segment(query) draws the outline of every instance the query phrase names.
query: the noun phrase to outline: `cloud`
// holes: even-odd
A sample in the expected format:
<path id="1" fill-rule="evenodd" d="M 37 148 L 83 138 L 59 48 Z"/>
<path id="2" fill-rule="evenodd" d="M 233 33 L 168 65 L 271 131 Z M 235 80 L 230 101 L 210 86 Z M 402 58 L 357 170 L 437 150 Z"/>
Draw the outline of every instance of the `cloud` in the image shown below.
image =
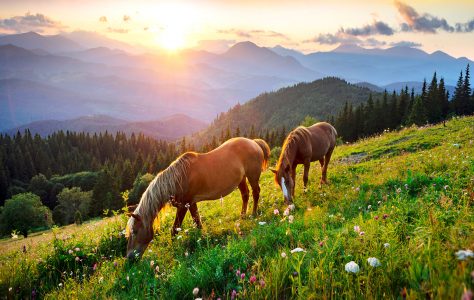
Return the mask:
<path id="1" fill-rule="evenodd" d="M 49 30 L 60 30 L 68 27 L 63 25 L 60 22 L 52 20 L 52 19 L 42 14 L 30 14 L 28 11 L 25 15 L 21 16 L 15 16 L 10 18 L 0 19 L 0 30 L 17 33 L 29 31 L 43 32 Z"/>
<path id="2" fill-rule="evenodd" d="M 286 40 L 290 40 L 290 38 L 284 34 L 279 32 L 266 30 L 244 30 L 233 28 L 229 29 L 226 29 L 218 30 L 218 33 L 223 34 L 231 34 L 241 38 L 249 38 L 264 37 L 277 38 Z"/>
<path id="3" fill-rule="evenodd" d="M 409 41 L 400 41 L 398 42 L 391 42 L 389 45 L 393 47 L 420 47 L 423 45 L 420 43 Z"/>
<path id="4" fill-rule="evenodd" d="M 373 24 L 362 26 L 364 27 L 341 29 L 341 30 L 350 35 L 357 36 L 362 36 L 377 35 L 377 34 L 390 36 L 394 34 L 394 30 L 387 24 L 381 21 L 374 21 Z"/>
<path id="5" fill-rule="evenodd" d="M 333 45 L 342 43 L 343 44 L 358 44 L 362 42 L 362 40 L 356 37 L 349 35 L 348 35 L 343 31 L 339 31 L 335 34 L 328 33 L 324 34 L 320 34 L 312 39 L 306 40 L 302 42 L 305 43 L 315 43 L 327 45 Z"/>
<path id="6" fill-rule="evenodd" d="M 106 16 L 102 16 L 99 18 L 99 22 L 106 23 L 108 22 L 108 20 Z"/>
<path id="7" fill-rule="evenodd" d="M 471 20 L 471 21 L 464 23 L 457 23 L 456 26 L 456 32 L 463 32 L 467 33 L 472 32 L 474 31 L 474 19 Z"/>
<path id="8" fill-rule="evenodd" d="M 406 22 L 401 24 L 401 30 L 407 32 L 411 31 L 416 32 L 435 33 L 439 30 L 443 30 L 447 32 L 452 32 L 456 29 L 448 23 L 444 18 L 440 18 L 426 13 L 421 15 L 412 7 L 401 2 L 397 0 L 395 4 L 400 14 L 405 21 Z"/>
<path id="9" fill-rule="evenodd" d="M 130 21 L 131 19 L 131 17 L 127 15 L 124 15 L 123 17 L 123 21 L 126 22 Z"/>
<path id="10" fill-rule="evenodd" d="M 364 40 L 359 43 L 360 46 L 371 47 L 378 47 L 385 46 L 387 43 L 385 41 L 381 41 L 373 38 L 369 38 L 365 40 Z"/>
<path id="11" fill-rule="evenodd" d="M 116 33 L 125 34 L 129 32 L 129 30 L 127 29 L 121 28 L 117 28 L 109 27 L 108 26 L 107 31 L 111 33 Z"/>

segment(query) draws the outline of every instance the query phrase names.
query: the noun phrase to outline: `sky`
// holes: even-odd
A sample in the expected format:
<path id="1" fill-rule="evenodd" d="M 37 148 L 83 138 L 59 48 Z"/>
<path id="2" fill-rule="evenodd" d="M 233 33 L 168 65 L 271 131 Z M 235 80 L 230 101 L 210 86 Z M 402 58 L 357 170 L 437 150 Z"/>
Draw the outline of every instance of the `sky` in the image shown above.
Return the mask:
<path id="1" fill-rule="evenodd" d="M 172 51 L 195 47 L 217 52 L 222 51 L 236 42 L 250 40 L 261 46 L 271 46 L 280 45 L 306 52 L 327 51 L 336 47 L 341 43 L 355 44 L 368 48 L 376 47 L 383 48 L 399 45 L 418 47 L 430 53 L 439 49 L 456 57 L 465 56 L 474 60 L 474 1 L 414 0 L 410 1 L 362 0 L 351 1 L 347 0 L 324 1 L 320 0 L 243 0 L 187 0 L 165 1 L 137 0 L 132 1 L 116 0 L 0 0 L 0 33 L 7 34 L 34 31 L 43 34 L 55 34 L 74 31 L 93 31 L 121 41 L 154 49 L 165 49 Z"/>

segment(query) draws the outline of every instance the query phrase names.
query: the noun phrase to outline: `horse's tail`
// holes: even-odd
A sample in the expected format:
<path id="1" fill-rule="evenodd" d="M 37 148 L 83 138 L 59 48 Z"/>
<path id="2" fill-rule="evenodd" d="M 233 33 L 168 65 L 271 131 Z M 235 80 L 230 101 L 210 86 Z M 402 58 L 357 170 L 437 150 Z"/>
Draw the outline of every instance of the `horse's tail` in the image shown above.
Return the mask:
<path id="1" fill-rule="evenodd" d="M 268 161 L 270 156 L 270 148 L 266 142 L 264 140 L 260 139 L 255 139 L 252 141 L 255 141 L 261 148 L 263 152 L 264 156 L 264 160 L 262 164 L 262 170 L 264 170 L 266 169 L 268 165 Z"/>

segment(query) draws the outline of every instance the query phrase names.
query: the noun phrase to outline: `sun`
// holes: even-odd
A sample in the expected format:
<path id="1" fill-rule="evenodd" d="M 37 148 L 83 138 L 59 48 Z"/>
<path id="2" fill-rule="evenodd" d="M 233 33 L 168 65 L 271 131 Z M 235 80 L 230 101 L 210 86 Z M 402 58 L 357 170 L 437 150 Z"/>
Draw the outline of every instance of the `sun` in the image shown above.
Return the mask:
<path id="1" fill-rule="evenodd" d="M 186 46 L 186 42 L 185 33 L 183 29 L 178 27 L 174 27 L 168 26 L 161 31 L 157 37 L 157 41 L 160 46 L 168 51 L 173 52 L 180 50 Z"/>
<path id="2" fill-rule="evenodd" d="M 162 6 L 158 9 L 156 14 L 159 19 L 159 30 L 156 31 L 155 41 L 162 48 L 170 52 L 175 52 L 188 46 L 190 37 L 195 26 L 195 13 L 192 6 L 178 3 L 169 3 Z"/>

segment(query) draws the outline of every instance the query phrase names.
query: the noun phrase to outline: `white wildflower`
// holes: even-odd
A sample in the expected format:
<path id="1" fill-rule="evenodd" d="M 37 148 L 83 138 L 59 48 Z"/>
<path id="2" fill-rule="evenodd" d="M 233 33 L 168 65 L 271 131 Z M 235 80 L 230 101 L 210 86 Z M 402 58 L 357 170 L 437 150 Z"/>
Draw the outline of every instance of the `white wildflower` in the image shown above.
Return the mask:
<path id="1" fill-rule="evenodd" d="M 183 229 L 179 228 L 174 229 L 178 232 L 179 232 Z"/>
<path id="2" fill-rule="evenodd" d="M 193 289 L 193 295 L 196 296 L 197 296 L 199 292 L 199 288 L 197 287 Z"/>
<path id="3" fill-rule="evenodd" d="M 354 232 L 359 233 L 361 232 L 360 227 L 357 225 L 356 225 L 353 227 L 354 231 Z"/>
<path id="4" fill-rule="evenodd" d="M 368 210 L 369 210 L 373 207 L 371 205 L 368 205 Z"/>
<path id="5" fill-rule="evenodd" d="M 257 223 L 260 223 L 258 224 L 262 226 L 266 224 L 266 222 L 264 221 L 262 221 Z"/>
<path id="6" fill-rule="evenodd" d="M 64 285 L 61 283 L 59 283 L 58 286 L 61 287 Z"/>
<path id="7" fill-rule="evenodd" d="M 80 248 L 77 247 L 73 250 L 77 252 L 80 251 Z"/>
<path id="8" fill-rule="evenodd" d="M 289 223 L 293 223 L 294 219 L 294 216 L 292 215 L 291 214 L 288 218 Z"/>
<path id="9" fill-rule="evenodd" d="M 282 252 L 281 255 L 282 258 L 286 258 L 287 256 L 288 255 L 284 252 Z"/>
<path id="10" fill-rule="evenodd" d="M 370 266 L 374 267 L 378 267 L 382 265 L 381 264 L 379 260 L 377 258 L 373 257 L 369 257 L 367 260 L 367 262 L 368 262 Z"/>
<path id="11" fill-rule="evenodd" d="M 358 264 L 353 261 L 351 261 L 345 265 L 345 271 L 349 272 L 350 273 L 358 273 L 360 269 L 358 265 Z"/>
<path id="12" fill-rule="evenodd" d="M 102 283 L 104 278 L 102 277 L 99 278 L 99 283 Z"/>
<path id="13" fill-rule="evenodd" d="M 384 248 L 389 248 L 390 246 L 390 244 L 388 243 L 384 243 L 383 247 L 384 245 Z"/>
<path id="14" fill-rule="evenodd" d="M 290 212 L 288 207 L 287 210 L 286 208 L 283 214 L 284 216 L 288 216 Z"/>
<path id="15" fill-rule="evenodd" d="M 299 247 L 296 248 L 295 248 L 289 252 L 291 252 L 292 253 L 305 252 L 307 251 Z"/>
<path id="16" fill-rule="evenodd" d="M 73 250 L 68 250 L 69 255 L 70 254 L 73 254 Z"/>
<path id="17" fill-rule="evenodd" d="M 473 251 L 468 249 L 469 250 L 460 250 L 455 253 L 456 256 L 458 260 L 465 260 L 470 257 L 473 258 L 474 258 L 474 253 Z"/>
<path id="18" fill-rule="evenodd" d="M 11 233 L 12 239 L 18 239 L 18 235 L 15 233 Z"/>
<path id="19" fill-rule="evenodd" d="M 295 205 L 294 204 L 290 204 L 288 207 L 290 211 L 294 210 L 295 209 Z"/>

